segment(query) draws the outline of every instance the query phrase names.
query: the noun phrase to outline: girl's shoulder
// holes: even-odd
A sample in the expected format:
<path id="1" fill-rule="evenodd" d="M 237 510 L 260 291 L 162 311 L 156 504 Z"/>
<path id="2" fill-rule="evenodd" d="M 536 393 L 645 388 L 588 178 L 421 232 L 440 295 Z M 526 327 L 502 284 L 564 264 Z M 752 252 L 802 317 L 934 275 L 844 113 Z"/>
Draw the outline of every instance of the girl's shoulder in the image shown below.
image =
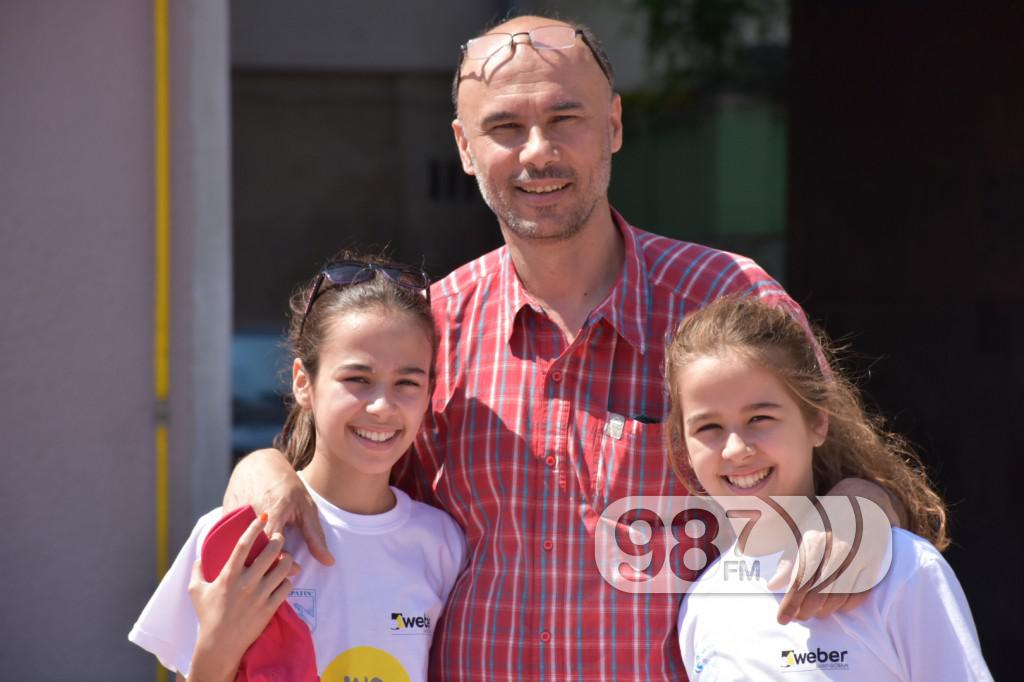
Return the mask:
<path id="1" fill-rule="evenodd" d="M 420 501 L 409 498 L 407 494 L 396 488 L 395 495 L 400 500 L 399 504 L 407 504 L 409 508 L 409 523 L 413 523 L 427 530 L 448 536 L 463 537 L 463 532 L 456 522 L 448 513 L 441 509 Z"/>
<path id="2" fill-rule="evenodd" d="M 440 524 L 451 523 L 455 523 L 452 517 L 445 511 L 439 508 L 421 501 L 413 499 L 406 493 L 400 489 L 392 487 L 398 503 L 408 505 L 413 518 L 420 519 L 428 523 Z"/>
<path id="3" fill-rule="evenodd" d="M 899 528 L 893 528 L 891 532 L 892 546 L 892 558 L 890 568 L 885 580 L 893 580 L 897 582 L 904 582 L 918 577 L 921 572 L 930 569 L 938 569 L 952 573 L 952 569 L 939 551 L 927 540 L 909 531 Z"/>
<path id="4" fill-rule="evenodd" d="M 917 609 L 929 604 L 942 612 L 957 611 L 969 612 L 963 590 L 952 568 L 943 556 L 929 541 L 906 530 L 895 528 L 891 530 L 892 544 L 891 562 L 887 573 L 871 591 L 872 598 L 883 617 L 891 617 L 897 612 L 911 604 Z"/>
<path id="5" fill-rule="evenodd" d="M 455 577 L 466 564 L 466 542 L 463 530 L 447 512 L 422 502 L 413 500 L 404 492 L 395 488 L 395 493 L 400 505 L 405 504 L 409 509 L 407 526 L 411 527 L 412 533 L 433 548 L 438 555 L 444 557 L 443 563 L 447 566 L 450 580 L 446 589 L 450 589 Z"/>
<path id="6" fill-rule="evenodd" d="M 199 551 L 211 529 L 226 513 L 223 507 L 217 507 L 199 517 L 195 524 L 188 540 L 183 548 L 183 550 L 191 546 L 196 558 L 198 558 Z"/>

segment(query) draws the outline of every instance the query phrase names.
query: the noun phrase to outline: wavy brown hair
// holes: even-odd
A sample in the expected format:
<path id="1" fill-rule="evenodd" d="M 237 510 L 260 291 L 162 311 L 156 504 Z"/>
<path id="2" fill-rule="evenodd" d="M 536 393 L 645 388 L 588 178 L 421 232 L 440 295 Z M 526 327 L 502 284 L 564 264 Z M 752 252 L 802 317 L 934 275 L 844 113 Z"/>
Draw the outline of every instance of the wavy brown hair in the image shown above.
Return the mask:
<path id="1" fill-rule="evenodd" d="M 666 380 L 671 399 L 671 410 L 665 434 L 666 446 L 672 470 L 692 494 L 705 494 L 692 469 L 685 447 L 678 381 L 684 367 L 696 358 L 733 352 L 773 372 L 796 400 L 810 424 L 824 412 L 829 419 L 826 441 L 813 453 L 813 476 L 816 495 L 825 494 L 843 478 L 860 478 L 877 483 L 904 506 L 907 529 L 923 537 L 942 551 L 949 545 L 945 504 L 931 485 L 918 456 L 904 437 L 887 430 L 884 419 L 867 411 L 856 387 L 844 374 L 837 353 L 821 331 L 811 332 L 785 309 L 748 297 L 726 296 L 687 316 L 678 328 L 666 351 Z"/>
<path id="2" fill-rule="evenodd" d="M 326 339 L 332 323 L 344 316 L 355 312 L 380 311 L 394 315 L 406 313 L 424 330 L 431 342 L 430 382 L 432 386 L 438 340 L 429 301 L 417 291 L 399 285 L 378 271 L 371 280 L 353 285 L 339 286 L 324 282 L 303 324 L 303 316 L 315 282 L 320 273 L 294 292 L 290 299 L 290 315 L 287 348 L 293 358 L 298 358 L 311 379 L 315 380 L 319 367 L 321 348 Z M 312 459 L 316 444 L 316 430 L 312 412 L 297 404 L 292 394 L 287 397 L 289 412 L 281 432 L 274 439 L 274 447 L 281 451 L 296 470 L 304 469 Z M 384 266 L 406 267 L 384 257 L 363 255 L 350 251 L 343 251 L 334 256 L 328 263 L 343 260 L 352 260 Z"/>

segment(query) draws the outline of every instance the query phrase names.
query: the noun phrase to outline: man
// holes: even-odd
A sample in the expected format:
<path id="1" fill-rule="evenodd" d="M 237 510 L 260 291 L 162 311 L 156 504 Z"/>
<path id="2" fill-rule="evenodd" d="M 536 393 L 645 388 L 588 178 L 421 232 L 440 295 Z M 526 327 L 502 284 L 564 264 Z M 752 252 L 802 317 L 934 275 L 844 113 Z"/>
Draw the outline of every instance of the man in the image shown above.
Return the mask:
<path id="1" fill-rule="evenodd" d="M 802 314 L 780 286 L 749 259 L 639 231 L 610 208 L 607 197 L 612 155 L 622 146 L 621 98 L 613 91 L 611 65 L 588 30 L 542 17 L 513 18 L 466 44 L 454 87 L 458 115 L 452 125 L 464 170 L 476 177 L 483 197 L 498 219 L 506 246 L 462 267 L 432 287 L 432 299 L 441 339 L 432 408 L 403 475 L 405 485 L 451 513 L 466 531 L 470 559 L 435 632 L 431 671 L 439 679 L 521 680 L 528 679 L 684 679 L 675 631 L 680 594 L 630 594 L 606 584 L 595 563 L 595 529 L 603 509 L 625 496 L 686 494 L 669 470 L 662 442 L 662 420 L 668 413 L 661 372 L 665 339 L 685 313 L 732 291 L 763 298 Z M 298 523 L 315 554 L 328 562 L 315 517 L 297 478 L 277 452 L 261 451 L 240 464 L 232 479 L 227 505 L 248 501 L 270 512 L 273 524 Z M 843 600 L 799 594 L 787 601 L 781 618 L 833 611 Z M 883 492 L 861 481 L 851 481 L 843 490 L 887 503 Z"/>

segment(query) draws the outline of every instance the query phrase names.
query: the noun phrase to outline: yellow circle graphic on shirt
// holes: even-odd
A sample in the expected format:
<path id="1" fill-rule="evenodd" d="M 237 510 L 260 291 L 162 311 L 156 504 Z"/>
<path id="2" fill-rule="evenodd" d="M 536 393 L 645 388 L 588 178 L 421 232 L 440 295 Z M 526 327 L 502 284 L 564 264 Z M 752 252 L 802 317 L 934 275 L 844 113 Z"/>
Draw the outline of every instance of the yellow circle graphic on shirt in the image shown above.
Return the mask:
<path id="1" fill-rule="evenodd" d="M 321 682 L 350 682 L 354 680 L 370 682 L 409 682 L 410 678 L 401 663 L 393 656 L 387 652 L 377 648 L 368 646 L 361 646 L 352 648 L 338 655 L 329 665 L 321 678 Z"/>

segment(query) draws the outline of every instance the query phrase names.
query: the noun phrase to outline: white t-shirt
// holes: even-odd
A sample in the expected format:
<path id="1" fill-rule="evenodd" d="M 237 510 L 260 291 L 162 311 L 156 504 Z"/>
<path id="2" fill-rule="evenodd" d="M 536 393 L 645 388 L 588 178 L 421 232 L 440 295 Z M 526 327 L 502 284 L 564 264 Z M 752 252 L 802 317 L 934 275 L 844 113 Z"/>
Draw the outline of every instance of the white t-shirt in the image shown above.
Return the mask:
<path id="1" fill-rule="evenodd" d="M 682 602 L 678 625 L 681 653 L 691 681 L 784 679 L 813 680 L 839 679 L 858 680 L 991 680 L 966 599 L 953 571 L 932 544 L 906 530 L 892 530 L 892 564 L 884 580 L 870 591 L 868 599 L 856 609 L 826 618 L 778 624 L 776 617 L 781 596 L 771 592 L 765 584 L 773 575 L 781 554 L 758 558 L 758 570 L 754 570 L 751 557 L 738 556 L 735 545 L 725 553 L 699 578 Z M 745 594 L 722 594 L 741 580 Z"/>
<path id="2" fill-rule="evenodd" d="M 464 535 L 452 519 L 443 511 L 410 499 L 405 493 L 392 487 L 397 503 L 391 510 L 379 515 L 354 515 L 331 504 L 307 486 L 318 508 L 329 549 L 337 562 L 330 568 L 319 563 L 309 553 L 298 531 L 287 530 L 285 548 L 301 566 L 301 572 L 295 577 L 288 601 L 311 630 L 321 682 L 339 682 L 346 678 L 425 680 L 432 634 L 446 600 L 461 569 L 465 550 Z M 192 565 L 197 559 L 207 532 L 223 514 L 218 508 L 200 518 L 190 536 L 129 634 L 129 640 L 155 654 L 166 668 L 188 675 L 199 624 L 187 591 Z"/>

